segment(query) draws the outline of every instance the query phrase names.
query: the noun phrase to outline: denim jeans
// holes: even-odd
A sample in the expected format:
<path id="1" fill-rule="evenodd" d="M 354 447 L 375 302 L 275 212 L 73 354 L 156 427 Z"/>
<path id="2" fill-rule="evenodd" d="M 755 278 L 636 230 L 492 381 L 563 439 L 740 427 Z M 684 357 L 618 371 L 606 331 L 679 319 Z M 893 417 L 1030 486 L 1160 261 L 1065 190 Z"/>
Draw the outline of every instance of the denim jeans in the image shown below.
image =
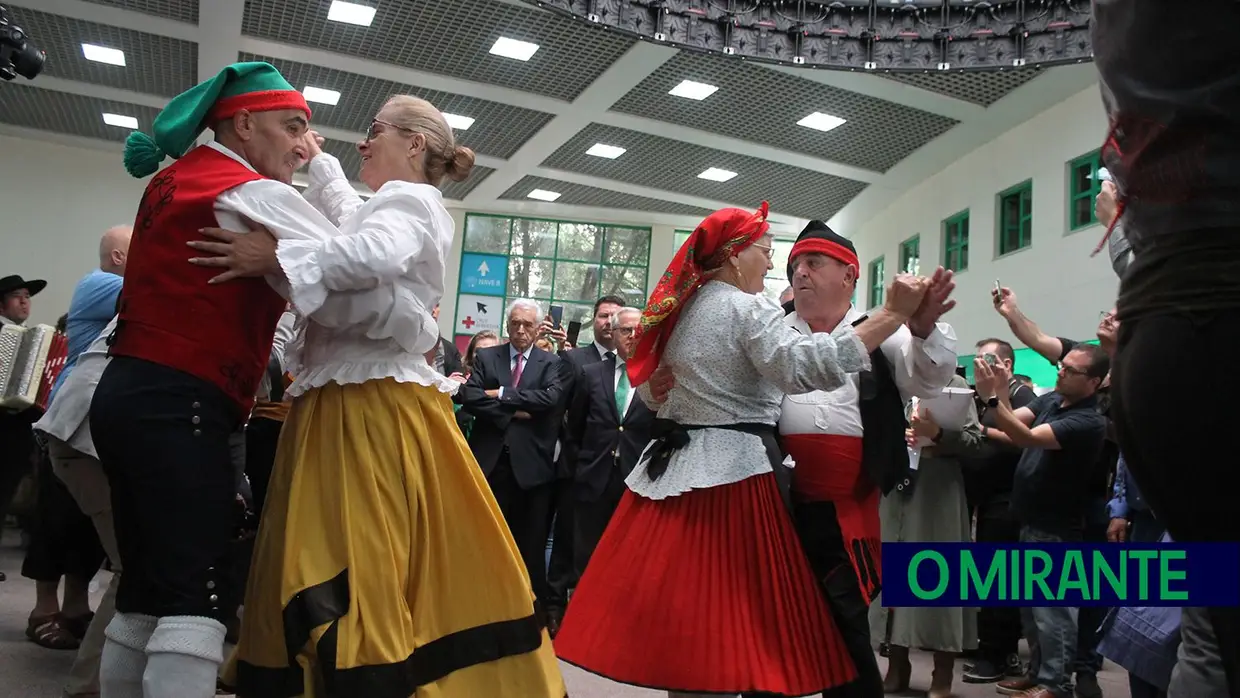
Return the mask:
<path id="1" fill-rule="evenodd" d="M 1078 609 L 1074 607 L 1036 607 L 1021 609 L 1022 625 L 1031 649 L 1031 672 L 1037 684 L 1049 690 L 1058 698 L 1073 698 L 1073 673 L 1075 668 L 1078 628 Z M 1080 542 L 1080 534 L 1061 532 L 1055 533 L 1026 525 L 1021 528 L 1020 541 L 1029 543 Z"/>

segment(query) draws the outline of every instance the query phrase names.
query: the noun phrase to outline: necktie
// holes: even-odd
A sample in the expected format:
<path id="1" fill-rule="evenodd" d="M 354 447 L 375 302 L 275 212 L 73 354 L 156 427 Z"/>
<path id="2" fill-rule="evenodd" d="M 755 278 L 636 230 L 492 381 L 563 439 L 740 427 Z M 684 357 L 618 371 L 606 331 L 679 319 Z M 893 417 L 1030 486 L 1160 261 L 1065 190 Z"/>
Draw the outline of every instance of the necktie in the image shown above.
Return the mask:
<path id="1" fill-rule="evenodd" d="M 614 369 L 616 356 L 615 356 L 614 352 L 609 351 L 605 353 L 604 358 L 605 361 L 610 363 Z"/>
<path id="2" fill-rule="evenodd" d="M 512 385 L 511 387 L 516 388 L 519 386 L 524 364 L 524 358 L 523 354 L 517 354 L 516 357 L 515 369 L 513 373 Z"/>
<path id="3" fill-rule="evenodd" d="M 625 413 L 630 386 L 626 365 L 622 364 L 620 367 L 620 377 L 615 391 L 617 411 L 623 421 Z"/>

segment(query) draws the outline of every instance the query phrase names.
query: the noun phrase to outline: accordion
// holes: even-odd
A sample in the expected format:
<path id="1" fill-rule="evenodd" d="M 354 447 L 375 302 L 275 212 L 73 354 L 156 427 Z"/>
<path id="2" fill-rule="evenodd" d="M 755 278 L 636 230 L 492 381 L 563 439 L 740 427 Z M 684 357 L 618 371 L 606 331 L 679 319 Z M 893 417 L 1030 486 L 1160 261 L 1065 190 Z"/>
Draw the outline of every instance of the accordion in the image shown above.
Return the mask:
<path id="1" fill-rule="evenodd" d="M 3 324 L 0 328 L 0 408 L 19 411 L 34 407 L 46 410 L 48 397 L 52 386 L 64 366 L 67 356 L 67 338 L 49 325 L 37 325 L 30 327 Z"/>

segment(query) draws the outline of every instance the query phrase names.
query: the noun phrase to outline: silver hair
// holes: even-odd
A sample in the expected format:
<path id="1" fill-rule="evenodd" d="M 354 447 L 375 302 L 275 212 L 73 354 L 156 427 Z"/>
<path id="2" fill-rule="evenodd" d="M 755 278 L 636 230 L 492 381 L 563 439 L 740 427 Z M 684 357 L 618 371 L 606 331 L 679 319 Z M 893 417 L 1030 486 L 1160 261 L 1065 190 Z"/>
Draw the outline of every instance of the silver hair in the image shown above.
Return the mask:
<path id="1" fill-rule="evenodd" d="M 511 302 L 506 313 L 506 318 L 511 318 L 513 311 L 519 308 L 532 309 L 534 312 L 537 320 L 541 319 L 542 315 L 541 307 L 538 302 L 530 299 L 519 298 Z"/>
<path id="2" fill-rule="evenodd" d="M 613 313 L 611 315 L 609 319 L 609 326 L 614 330 L 619 324 L 620 315 L 627 313 L 637 313 L 639 316 L 642 312 L 640 309 L 626 306 L 621 308 Z"/>

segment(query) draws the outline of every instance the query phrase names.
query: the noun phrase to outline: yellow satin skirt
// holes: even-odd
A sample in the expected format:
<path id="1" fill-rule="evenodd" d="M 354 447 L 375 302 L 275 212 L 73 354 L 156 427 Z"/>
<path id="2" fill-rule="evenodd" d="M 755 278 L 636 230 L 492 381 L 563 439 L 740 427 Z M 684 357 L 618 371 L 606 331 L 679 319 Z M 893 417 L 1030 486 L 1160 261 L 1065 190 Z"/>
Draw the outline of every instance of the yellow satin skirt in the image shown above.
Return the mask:
<path id="1" fill-rule="evenodd" d="M 520 555 L 482 473 L 457 426 L 449 397 L 436 389 L 387 379 L 352 385 L 329 384 L 298 397 L 283 428 L 248 580 L 239 643 L 222 677 L 243 698 L 563 698 L 567 693 L 548 635 L 536 618 L 533 592 Z"/>

